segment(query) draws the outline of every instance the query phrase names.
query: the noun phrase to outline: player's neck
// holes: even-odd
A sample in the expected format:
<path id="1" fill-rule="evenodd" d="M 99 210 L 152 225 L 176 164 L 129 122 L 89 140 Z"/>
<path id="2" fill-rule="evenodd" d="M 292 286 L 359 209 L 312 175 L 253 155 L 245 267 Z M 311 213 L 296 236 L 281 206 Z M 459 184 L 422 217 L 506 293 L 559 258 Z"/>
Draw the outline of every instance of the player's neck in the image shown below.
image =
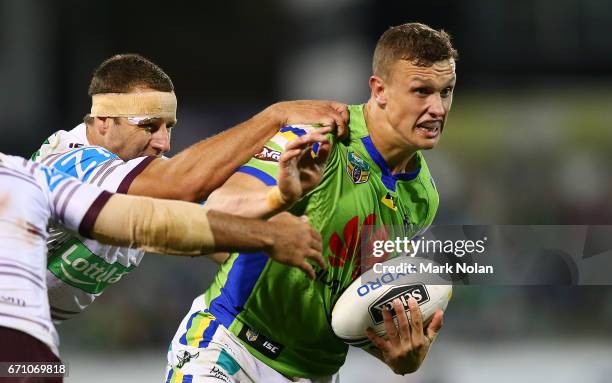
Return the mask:
<path id="1" fill-rule="evenodd" d="M 415 154 L 417 149 L 407 148 L 402 144 L 402 140 L 388 122 L 382 110 L 370 99 L 364 108 L 364 116 L 371 139 L 374 145 L 394 174 L 413 171 L 415 166 Z"/>

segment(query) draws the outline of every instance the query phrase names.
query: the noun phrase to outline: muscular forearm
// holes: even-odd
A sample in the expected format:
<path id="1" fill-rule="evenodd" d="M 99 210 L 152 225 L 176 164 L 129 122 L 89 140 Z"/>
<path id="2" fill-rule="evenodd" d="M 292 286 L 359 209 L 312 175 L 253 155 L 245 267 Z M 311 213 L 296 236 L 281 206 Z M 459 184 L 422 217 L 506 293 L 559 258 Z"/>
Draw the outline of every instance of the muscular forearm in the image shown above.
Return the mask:
<path id="1" fill-rule="evenodd" d="M 223 186 L 213 192 L 207 201 L 207 206 L 213 209 L 247 217 L 258 218 L 268 218 L 289 208 L 307 193 L 318 185 L 322 176 L 323 169 L 331 149 L 329 142 L 325 135 L 328 131 L 328 127 L 320 130 L 314 130 L 293 140 L 286 145 L 283 152 L 278 160 L 278 172 L 273 171 L 266 177 L 254 171 L 252 166 L 250 171 L 238 172 L 229 178 Z M 314 143 L 319 145 L 317 154 L 313 157 L 311 147 Z M 267 173 L 260 169 L 260 173 Z M 270 179 L 278 181 L 272 183 Z"/>
<path id="2" fill-rule="evenodd" d="M 168 160 L 155 160 L 136 178 L 130 187 L 129 194 L 144 195 L 153 197 L 197 201 L 207 198 L 211 191 L 222 185 L 229 176 L 241 165 L 261 150 L 266 141 L 276 133 L 282 124 L 282 119 L 272 108 L 268 108 L 247 121 L 217 135 L 193 145 L 172 158 Z"/>
<path id="3" fill-rule="evenodd" d="M 252 188 L 246 187 L 240 188 L 233 184 L 231 185 L 227 184 L 213 192 L 205 205 L 210 209 L 243 217 L 266 219 L 271 217 L 287 209 L 289 206 L 281 203 L 275 196 L 276 193 L 272 190 L 275 187 L 268 187 L 264 186 Z"/>
<path id="4" fill-rule="evenodd" d="M 112 195 L 97 217 L 91 236 L 100 242 L 120 246 L 137 247 L 149 252 L 177 255 L 198 255 L 218 251 L 234 250 L 239 251 L 264 251 L 274 244 L 274 228 L 268 222 L 232 216 L 227 214 L 209 210 L 198 205 L 181 201 L 157 200 L 150 198 L 121 195 Z"/>
<path id="5" fill-rule="evenodd" d="M 90 237 L 100 242 L 118 246 L 137 247 L 147 251 L 159 253 L 181 255 L 196 255 L 212 251 L 215 245 L 214 237 L 209 222 L 206 209 L 198 205 L 180 201 L 160 200 L 149 198 L 115 194 L 110 198 L 97 217 Z"/>
<path id="6" fill-rule="evenodd" d="M 220 251 L 242 251 L 249 252 L 262 251 L 271 248 L 274 244 L 274 230 L 273 225 L 265 221 L 239 217 L 216 211 L 210 210 L 208 213 L 210 224 L 215 240 L 215 250 Z"/>

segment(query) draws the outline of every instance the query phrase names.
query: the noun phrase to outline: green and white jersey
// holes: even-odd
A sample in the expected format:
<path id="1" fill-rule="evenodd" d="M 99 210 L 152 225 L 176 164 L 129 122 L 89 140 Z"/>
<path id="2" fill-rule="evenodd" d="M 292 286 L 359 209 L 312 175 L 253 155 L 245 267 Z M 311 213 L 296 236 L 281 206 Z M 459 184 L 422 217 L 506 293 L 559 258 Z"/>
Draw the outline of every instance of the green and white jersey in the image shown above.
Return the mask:
<path id="1" fill-rule="evenodd" d="M 139 264 L 144 255 L 142 250 L 101 244 L 94 240 L 76 235 L 59 226 L 49 227 L 47 271 L 46 277 L 51 315 L 56 322 L 74 317 L 85 309 L 108 287 L 117 282 Z M 32 157 L 33 160 L 72 176 L 87 184 L 92 184 L 111 192 L 126 193 L 133 181 L 155 157 L 141 157 L 125 162 L 113 153 L 101 147 L 90 146 L 87 140 L 85 123 L 69 131 L 59 131 L 50 136 Z"/>
<path id="2" fill-rule="evenodd" d="M 439 198 L 423 156 L 417 152 L 418 171 L 402 174 L 392 174 L 384 159 L 371 142 L 363 114 L 363 105 L 350 106 L 350 138 L 345 142 L 334 142 L 321 184 L 290 210 L 296 215 L 307 214 L 310 223 L 321 233 L 324 246 L 323 255 L 328 266 L 326 270 L 318 269 L 316 281 L 309 280 L 302 271 L 270 260 L 265 254 L 233 254 L 222 266 L 204 297 L 208 315 L 191 317 L 181 343 L 197 347 L 207 347 L 219 325 L 223 325 L 239 338 L 253 355 L 286 376 L 311 378 L 335 374 L 344 362 L 349 347 L 334 335 L 330 324 L 332 308 L 345 288 L 365 270 L 360 270 L 360 238 L 364 225 L 393 225 L 405 228 L 403 235 L 411 237 L 425 229 L 431 224 L 438 206 Z M 282 129 L 266 146 L 262 152 L 238 170 L 256 177 L 267 185 L 276 185 L 279 156 L 288 141 L 307 132 L 302 128 L 289 126 Z"/>

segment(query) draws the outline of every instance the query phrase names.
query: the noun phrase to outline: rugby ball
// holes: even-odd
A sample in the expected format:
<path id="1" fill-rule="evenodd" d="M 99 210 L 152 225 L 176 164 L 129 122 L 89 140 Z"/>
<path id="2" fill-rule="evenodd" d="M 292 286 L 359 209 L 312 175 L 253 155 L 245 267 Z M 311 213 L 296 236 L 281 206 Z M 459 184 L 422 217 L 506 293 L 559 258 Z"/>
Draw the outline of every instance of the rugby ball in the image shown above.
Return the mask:
<path id="1" fill-rule="evenodd" d="M 431 270 L 431 267 L 421 267 L 429 263 L 439 265 L 431 260 L 415 257 L 401 256 L 391 260 L 380 263 L 356 279 L 342 294 L 336 303 L 332 311 L 332 328 L 335 334 L 347 344 L 359 347 L 367 346 L 370 342 L 365 334 L 366 328 L 371 327 L 380 337 L 386 335 L 382 313 L 385 307 L 392 308 L 393 299 L 400 298 L 409 320 L 410 316 L 407 298 L 412 297 L 416 299 L 419 305 L 425 326 L 429 323 L 437 309 L 445 310 L 452 295 L 452 285 L 441 275 L 419 272 L 423 270 Z M 393 309 L 392 312 L 395 321 L 396 316 Z"/>

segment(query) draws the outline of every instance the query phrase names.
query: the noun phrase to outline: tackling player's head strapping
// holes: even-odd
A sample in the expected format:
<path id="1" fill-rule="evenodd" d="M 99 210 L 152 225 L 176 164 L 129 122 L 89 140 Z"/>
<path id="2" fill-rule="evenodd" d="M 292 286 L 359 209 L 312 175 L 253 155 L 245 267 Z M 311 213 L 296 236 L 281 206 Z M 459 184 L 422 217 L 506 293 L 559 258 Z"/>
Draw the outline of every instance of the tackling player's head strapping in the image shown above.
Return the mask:
<path id="1" fill-rule="evenodd" d="M 87 138 L 91 144 L 105 147 L 125 160 L 148 155 L 159 156 L 170 150 L 170 131 L 176 123 L 176 114 L 177 102 L 172 81 L 159 67 L 141 56 L 133 54 L 120 54 L 112 57 L 102 63 L 95 71 L 89 87 L 89 94 L 92 98 L 91 112 L 84 119 L 87 126 Z"/>

